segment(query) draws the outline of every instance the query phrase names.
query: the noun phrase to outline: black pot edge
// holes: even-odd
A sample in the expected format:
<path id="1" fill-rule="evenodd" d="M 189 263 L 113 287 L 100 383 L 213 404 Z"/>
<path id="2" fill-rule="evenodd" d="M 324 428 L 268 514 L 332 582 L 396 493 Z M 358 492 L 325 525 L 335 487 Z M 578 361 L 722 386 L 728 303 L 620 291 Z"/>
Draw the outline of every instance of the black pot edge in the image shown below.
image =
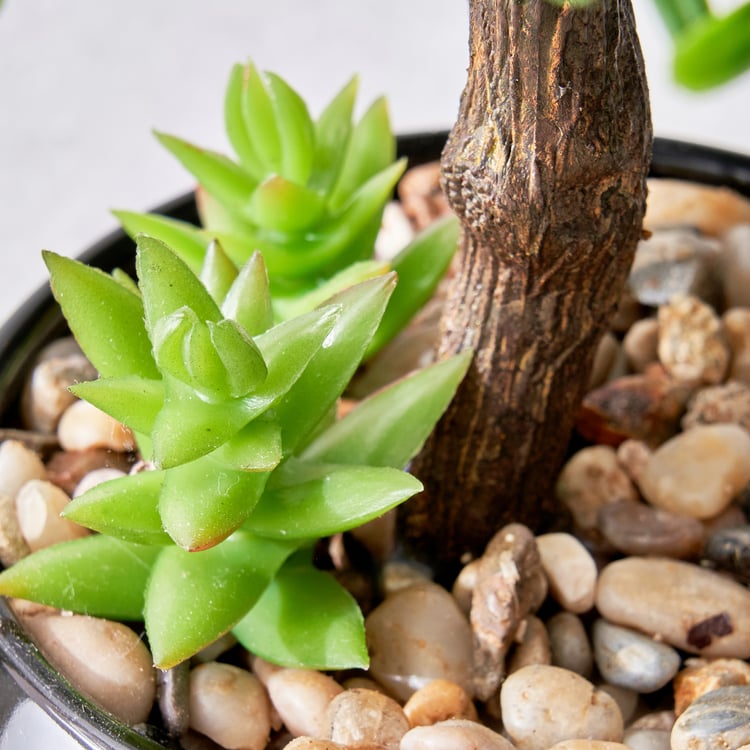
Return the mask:
<path id="1" fill-rule="evenodd" d="M 117 750 L 152 750 L 179 746 L 163 738 L 156 740 L 140 734 L 102 711 L 95 708 L 51 668 L 20 628 L 5 601 L 0 598 L 0 657 L 10 673 L 24 691 L 42 706 L 59 724 L 85 747 L 95 750 L 105 746 Z M 0 330 L 0 415 L 6 416 L 10 406 L 17 398 L 24 373 L 40 347 L 65 330 L 64 322 L 46 284 L 34 293 L 7 321 Z M 711 147 L 668 139 L 656 138 L 654 145 L 651 173 L 653 177 L 693 180 L 712 185 L 724 185 L 750 197 L 750 156 Z M 122 230 L 115 230 L 93 245 L 78 257 L 83 261 L 107 270 L 126 264 L 134 244 Z M 411 166 L 435 160 L 441 152 L 447 132 L 410 134 L 398 138 L 399 155 L 407 155 Z M 156 212 L 191 221 L 197 220 L 192 194 L 186 194 L 158 207 Z"/>

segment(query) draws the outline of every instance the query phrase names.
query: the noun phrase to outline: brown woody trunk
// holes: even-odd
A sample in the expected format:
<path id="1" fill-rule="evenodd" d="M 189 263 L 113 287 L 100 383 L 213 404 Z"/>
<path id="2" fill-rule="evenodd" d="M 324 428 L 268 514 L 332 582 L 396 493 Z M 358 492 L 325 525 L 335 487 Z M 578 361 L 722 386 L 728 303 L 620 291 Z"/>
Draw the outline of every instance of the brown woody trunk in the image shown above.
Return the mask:
<path id="1" fill-rule="evenodd" d="M 478 554 L 494 531 L 512 519 L 537 529 L 549 526 L 557 513 L 553 482 L 563 460 L 577 408 L 583 395 L 596 346 L 616 307 L 641 231 L 652 139 L 644 68 L 629 0 L 597 0 L 585 7 L 558 6 L 547 0 L 470 0 L 470 65 L 458 119 L 442 157 L 444 190 L 463 225 L 462 257 L 442 321 L 441 358 L 470 347 L 476 351 L 475 362 L 452 405 L 412 469 L 425 482 L 426 492 L 405 505 L 400 521 L 408 548 L 419 556 L 451 563 L 466 553 Z"/>

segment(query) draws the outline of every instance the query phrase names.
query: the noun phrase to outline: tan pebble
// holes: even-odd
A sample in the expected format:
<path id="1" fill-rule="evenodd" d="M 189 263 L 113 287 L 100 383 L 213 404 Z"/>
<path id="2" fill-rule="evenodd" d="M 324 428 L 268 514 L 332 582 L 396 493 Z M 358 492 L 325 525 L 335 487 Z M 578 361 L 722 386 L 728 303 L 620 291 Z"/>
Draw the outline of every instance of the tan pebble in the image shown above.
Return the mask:
<path id="1" fill-rule="evenodd" d="M 104 467 L 93 470 L 86 474 L 76 486 L 71 497 L 77 497 L 92 488 L 107 481 L 125 476 L 125 472 L 119 469 L 111 467 Z"/>
<path id="2" fill-rule="evenodd" d="M 384 564 L 381 575 L 380 587 L 383 597 L 389 596 L 412 585 L 425 582 L 430 580 L 428 573 L 423 567 L 408 563 L 397 561 L 389 561 Z"/>
<path id="3" fill-rule="evenodd" d="M 702 695 L 717 688 L 733 685 L 745 685 L 750 684 L 750 666 L 745 661 L 737 659 L 702 659 L 692 658 L 685 661 L 685 667 L 675 677 L 673 684 L 676 716 L 682 714 L 692 702 Z"/>
<path id="4" fill-rule="evenodd" d="M 451 210 L 447 200 L 440 186 L 440 166 L 438 161 L 414 167 L 408 170 L 401 179 L 398 186 L 398 195 L 405 212 L 418 232 L 442 216 L 449 214 Z"/>
<path id="5" fill-rule="evenodd" d="M 617 448 L 617 459 L 620 464 L 632 481 L 637 483 L 643 470 L 644 469 L 651 454 L 652 450 L 644 441 L 629 439 L 622 442 Z"/>
<path id="6" fill-rule="evenodd" d="M 264 750 L 271 730 L 269 700 L 259 680 L 248 671 L 231 665 L 217 662 L 207 662 L 192 669 L 190 677 L 190 726 L 229 750 Z"/>
<path id="7" fill-rule="evenodd" d="M 728 370 L 731 353 L 722 323 L 713 309 L 695 297 L 684 295 L 675 295 L 668 305 L 661 306 L 658 311 L 659 331 L 658 353 L 660 361 L 671 376 L 678 380 L 714 384 L 722 382 Z"/>
<path id="8" fill-rule="evenodd" d="M 514 750 L 514 746 L 506 738 L 483 725 L 472 721 L 458 719 L 445 721 L 429 726 L 415 727 L 405 734 L 401 741 L 400 750 Z"/>
<path id="9" fill-rule="evenodd" d="M 473 721 L 477 721 L 477 712 L 471 697 L 460 685 L 446 680 L 438 679 L 429 683 L 415 692 L 404 705 L 403 710 L 411 726 L 426 726 L 450 719 L 465 719 Z"/>
<path id="10" fill-rule="evenodd" d="M 652 317 L 636 321 L 627 332 L 623 340 L 623 349 L 629 368 L 634 372 L 643 373 L 649 364 L 658 360 L 658 335 L 659 325 L 656 318 Z"/>
<path id="11" fill-rule="evenodd" d="M 750 386 L 740 382 L 729 382 L 729 383 L 703 388 L 696 392 L 688 404 L 687 410 L 681 421 L 683 430 L 688 430 L 695 426 L 705 424 L 728 423 L 737 424 L 750 431 Z"/>
<path id="12" fill-rule="evenodd" d="M 635 690 L 620 686 L 608 683 L 598 683 L 597 688 L 609 694 L 616 702 L 619 708 L 625 723 L 629 722 L 633 717 L 638 707 L 640 694 Z"/>
<path id="13" fill-rule="evenodd" d="M 283 670 L 285 668 L 267 661 L 257 656 L 252 655 L 250 659 L 250 665 L 253 672 L 258 678 L 264 686 L 266 686 L 271 675 Z"/>
<path id="14" fill-rule="evenodd" d="M 396 513 L 394 509 L 350 531 L 351 536 L 361 543 L 377 562 L 383 562 L 387 560 L 395 548 L 396 526 Z"/>
<path id="15" fill-rule="evenodd" d="M 666 730 L 646 729 L 627 729 L 622 742 L 632 750 L 670 750 L 670 732 Z"/>
<path id="16" fill-rule="evenodd" d="M 34 479 L 47 479 L 47 471 L 44 464 L 39 456 L 20 442 L 15 440 L 5 440 L 0 445 L 0 492 L 14 498 L 22 486 L 27 482 Z"/>
<path id="17" fill-rule="evenodd" d="M 647 713 L 642 715 L 636 719 L 629 725 L 628 729 L 642 729 L 664 731 L 670 732 L 676 719 L 674 711 L 670 710 L 662 710 Z"/>
<path id="18" fill-rule="evenodd" d="M 501 708 L 505 729 L 518 750 L 545 750 L 558 742 L 583 737 L 614 742 L 621 741 L 623 733 L 623 719 L 618 705 L 610 695 L 596 688 L 586 679 L 570 671 L 552 666 L 535 665 L 526 667 L 507 677 L 502 686 L 500 696 Z"/>
<path id="19" fill-rule="evenodd" d="M 322 739 L 327 737 L 328 725 L 326 710 L 332 699 L 343 691 L 342 687 L 332 678 L 320 672 L 309 670 L 289 668 L 277 671 L 267 677 L 266 685 L 271 701 L 290 733 L 295 736 L 303 735 Z"/>
<path id="20" fill-rule="evenodd" d="M 724 511 L 710 519 L 705 519 L 701 521 L 704 531 L 704 538 L 708 538 L 712 534 L 727 529 L 732 529 L 737 527 L 746 525 L 748 521 L 744 513 L 739 506 L 733 503 L 728 506 Z"/>
<path id="21" fill-rule="evenodd" d="M 588 385 L 589 388 L 594 388 L 603 384 L 610 376 L 620 353 L 620 346 L 616 337 L 608 331 L 602 338 L 599 343 L 596 350 Z"/>
<path id="22" fill-rule="evenodd" d="M 584 530 L 590 530 L 596 527 L 598 510 L 602 505 L 622 499 L 636 501 L 637 493 L 631 481 L 618 462 L 615 450 L 608 446 L 592 446 L 581 450 L 574 454 L 564 466 L 557 480 L 556 489 L 557 496 L 570 511 L 578 527 Z"/>
<path id="23" fill-rule="evenodd" d="M 20 530 L 30 549 L 35 551 L 59 542 L 72 540 L 88 535 L 89 530 L 59 515 L 69 503 L 69 498 L 63 490 L 49 482 L 42 480 L 31 480 L 24 485 L 16 496 L 16 509 Z"/>
<path id="24" fill-rule="evenodd" d="M 389 260 L 396 256 L 414 237 L 414 231 L 410 221 L 400 202 L 396 201 L 389 201 L 384 208 L 381 225 L 375 243 L 375 257 L 379 260 Z"/>
<path id="25" fill-rule="evenodd" d="M 0 563 L 5 567 L 9 567 L 30 553 L 30 549 L 22 534 L 16 510 L 15 500 L 8 495 L 0 492 Z"/>
<path id="26" fill-rule="evenodd" d="M 125 452 L 135 450 L 135 441 L 132 431 L 111 417 L 87 402 L 79 400 L 66 409 L 59 422 L 57 433 L 61 446 L 66 450 L 83 450 L 103 447 L 114 451 Z"/>
<path id="27" fill-rule="evenodd" d="M 750 658 L 750 590 L 723 575 L 695 564 L 662 558 L 629 557 L 610 563 L 601 571 L 597 588 L 596 607 L 610 622 L 639 630 L 680 649 L 704 656 Z"/>
<path id="28" fill-rule="evenodd" d="M 391 698 L 377 691 L 354 689 L 339 693 L 330 702 L 326 713 L 330 727 L 329 738 L 344 745 L 358 745 L 365 743 L 382 746 L 388 750 L 398 750 L 402 738 L 410 728 L 409 722 L 400 705 Z"/>
<path id="29" fill-rule="evenodd" d="M 76 487 L 86 474 L 99 468 L 116 468 L 128 474 L 131 468 L 129 454 L 114 452 L 106 448 L 97 448 L 81 451 L 58 451 L 51 456 L 47 463 L 47 478 L 67 492 L 72 495 Z"/>
<path id="30" fill-rule="evenodd" d="M 740 426 L 729 424 L 697 426 L 673 438 L 654 451 L 640 477 L 640 488 L 649 503 L 672 512 L 702 519 L 710 518 L 721 513 L 750 480 L 750 434 Z"/>
<path id="31" fill-rule="evenodd" d="M 730 367 L 727 377 L 728 381 L 737 381 L 750 385 L 750 307 L 731 307 L 722 315 L 722 321 L 731 353 L 731 360 Z"/>
<path id="32" fill-rule="evenodd" d="M 155 678 L 151 655 L 140 637 L 131 629 L 120 623 L 79 615 L 51 615 L 25 619 L 25 625 L 52 665 L 57 669 L 82 693 L 127 724 L 135 724 L 145 721 L 150 714 L 155 698 Z"/>
<path id="33" fill-rule="evenodd" d="M 565 609 L 579 614 L 590 610 L 593 605 L 597 574 L 596 564 L 591 555 L 577 538 L 567 533 L 560 532 L 540 535 L 537 540 L 542 566 L 549 582 L 550 595 Z"/>
<path id="34" fill-rule="evenodd" d="M 371 678 L 363 676 L 355 676 L 344 680 L 341 684 L 344 689 L 352 689 L 359 688 L 377 691 L 385 693 L 384 688 Z"/>
<path id="35" fill-rule="evenodd" d="M 750 222 L 750 201 L 729 188 L 710 186 L 682 180 L 658 178 L 648 180 L 648 197 L 646 214 L 644 218 L 644 228 L 650 231 L 666 226 L 685 225 L 694 226 L 706 235 L 719 236 L 735 225 Z"/>
<path id="36" fill-rule="evenodd" d="M 630 747 L 622 743 L 602 740 L 580 739 L 572 739 L 559 742 L 551 746 L 550 750 L 633 750 Z"/>
<path id="37" fill-rule="evenodd" d="M 284 750 L 348 750 L 347 746 L 328 740 L 323 740 L 302 736 L 294 739 L 284 746 Z"/>
<path id="38" fill-rule="evenodd" d="M 510 654 L 507 665 L 506 672 L 511 673 L 531 664 L 551 664 L 551 652 L 548 633 L 544 624 L 539 618 L 533 615 L 528 615 L 519 628 L 515 638 L 516 642 Z"/>
<path id="39" fill-rule="evenodd" d="M 237 638 L 230 632 L 221 636 L 198 652 L 192 657 L 192 661 L 196 663 L 203 663 L 217 661 L 219 657 L 237 644 Z"/>
<path id="40" fill-rule="evenodd" d="M 721 264 L 723 275 L 725 300 L 727 307 L 750 307 L 750 246 L 750 217 L 746 223 L 733 227 L 723 235 L 723 247 L 721 255 Z"/>
<path id="41" fill-rule="evenodd" d="M 567 669 L 587 678 L 591 675 L 593 668 L 593 653 L 587 632 L 579 616 L 573 613 L 563 611 L 554 615 L 548 620 L 546 625 L 549 637 L 551 657 L 551 664 Z"/>
<path id="42" fill-rule="evenodd" d="M 462 611 L 468 616 L 470 612 L 473 593 L 479 573 L 480 565 L 480 559 L 475 559 L 464 565 L 455 580 L 452 589 L 452 594 Z"/>

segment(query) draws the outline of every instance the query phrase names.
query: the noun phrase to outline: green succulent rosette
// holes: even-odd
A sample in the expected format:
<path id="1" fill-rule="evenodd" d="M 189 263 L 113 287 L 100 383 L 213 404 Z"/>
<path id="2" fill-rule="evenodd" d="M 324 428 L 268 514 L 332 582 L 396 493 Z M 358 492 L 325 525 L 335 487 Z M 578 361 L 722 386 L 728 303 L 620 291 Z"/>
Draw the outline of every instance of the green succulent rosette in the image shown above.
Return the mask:
<path id="1" fill-rule="evenodd" d="M 344 418 L 336 420 L 336 405 L 378 328 L 395 284 L 395 274 L 382 274 L 349 287 L 319 305 L 276 324 L 267 272 L 261 255 L 256 253 L 238 270 L 216 243 L 211 246 L 198 275 L 163 242 L 143 235 L 137 241 L 138 286 L 118 272 L 112 275 L 51 253 L 45 254 L 53 289 L 72 330 L 101 377 L 72 387 L 75 393 L 130 427 L 137 436 L 140 452 L 153 468 L 100 484 L 70 502 L 63 515 L 99 533 L 41 550 L 0 574 L 0 593 L 91 615 L 144 622 L 156 665 L 164 668 L 180 663 L 231 629 L 254 652 L 280 664 L 323 668 L 363 666 L 367 663 L 362 616 L 354 599 L 328 574 L 312 566 L 312 548 L 318 538 L 345 531 L 377 517 L 422 489 L 420 482 L 404 470 L 448 404 L 469 363 L 469 354 L 437 364 L 403 379 L 363 401 Z"/>
<path id="2" fill-rule="evenodd" d="M 330 295 L 357 281 L 392 270 L 399 275 L 399 284 L 385 313 L 383 325 L 370 346 L 368 356 L 393 337 L 430 298 L 456 250 L 459 228 L 454 217 L 437 222 L 386 264 L 372 259 L 384 208 L 405 168 L 405 160 L 396 160 L 396 147 L 384 98 L 376 100 L 356 123 L 353 118 L 358 79 L 351 79 L 314 121 L 303 99 L 278 75 L 260 72 L 250 63 L 233 67 L 226 93 L 224 110 L 226 131 L 237 160 L 169 135 L 156 134 L 163 145 L 189 170 L 199 184 L 197 195 L 202 227 L 157 215 L 119 211 L 115 213 L 129 234 L 147 233 L 168 243 L 197 274 L 200 270 L 210 241 L 218 238 L 231 262 L 239 269 L 255 251 L 261 251 L 268 269 L 277 322 L 293 315 L 306 296 Z"/>

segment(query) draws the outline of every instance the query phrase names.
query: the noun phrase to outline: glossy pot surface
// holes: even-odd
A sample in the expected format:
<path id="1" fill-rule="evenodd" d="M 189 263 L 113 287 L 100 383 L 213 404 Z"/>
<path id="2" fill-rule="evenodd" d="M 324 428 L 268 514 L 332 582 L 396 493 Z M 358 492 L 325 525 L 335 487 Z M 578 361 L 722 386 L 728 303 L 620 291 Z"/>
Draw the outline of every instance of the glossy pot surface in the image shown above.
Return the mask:
<path id="1" fill-rule="evenodd" d="M 123 725 L 84 699 L 51 668 L 19 627 L 5 602 L 0 600 L 0 745 L 6 747 L 109 748 L 113 749 L 180 747 L 154 727 L 148 727 L 141 733 Z M 17 419 L 16 402 L 25 376 L 36 353 L 49 341 L 65 332 L 65 324 L 48 288 L 44 287 L 36 292 L 0 329 L 0 417 L 3 425 L 12 426 Z M 663 139 L 656 139 L 651 176 L 685 179 L 712 185 L 724 185 L 750 197 L 750 157 L 701 146 Z M 132 269 L 134 244 L 123 232 L 117 230 L 79 256 L 82 260 L 107 270 L 117 267 Z M 399 151 L 414 165 L 439 158 L 446 133 L 408 135 L 399 139 Z M 193 222 L 197 220 L 193 195 L 187 195 L 157 209 L 159 213 Z"/>

